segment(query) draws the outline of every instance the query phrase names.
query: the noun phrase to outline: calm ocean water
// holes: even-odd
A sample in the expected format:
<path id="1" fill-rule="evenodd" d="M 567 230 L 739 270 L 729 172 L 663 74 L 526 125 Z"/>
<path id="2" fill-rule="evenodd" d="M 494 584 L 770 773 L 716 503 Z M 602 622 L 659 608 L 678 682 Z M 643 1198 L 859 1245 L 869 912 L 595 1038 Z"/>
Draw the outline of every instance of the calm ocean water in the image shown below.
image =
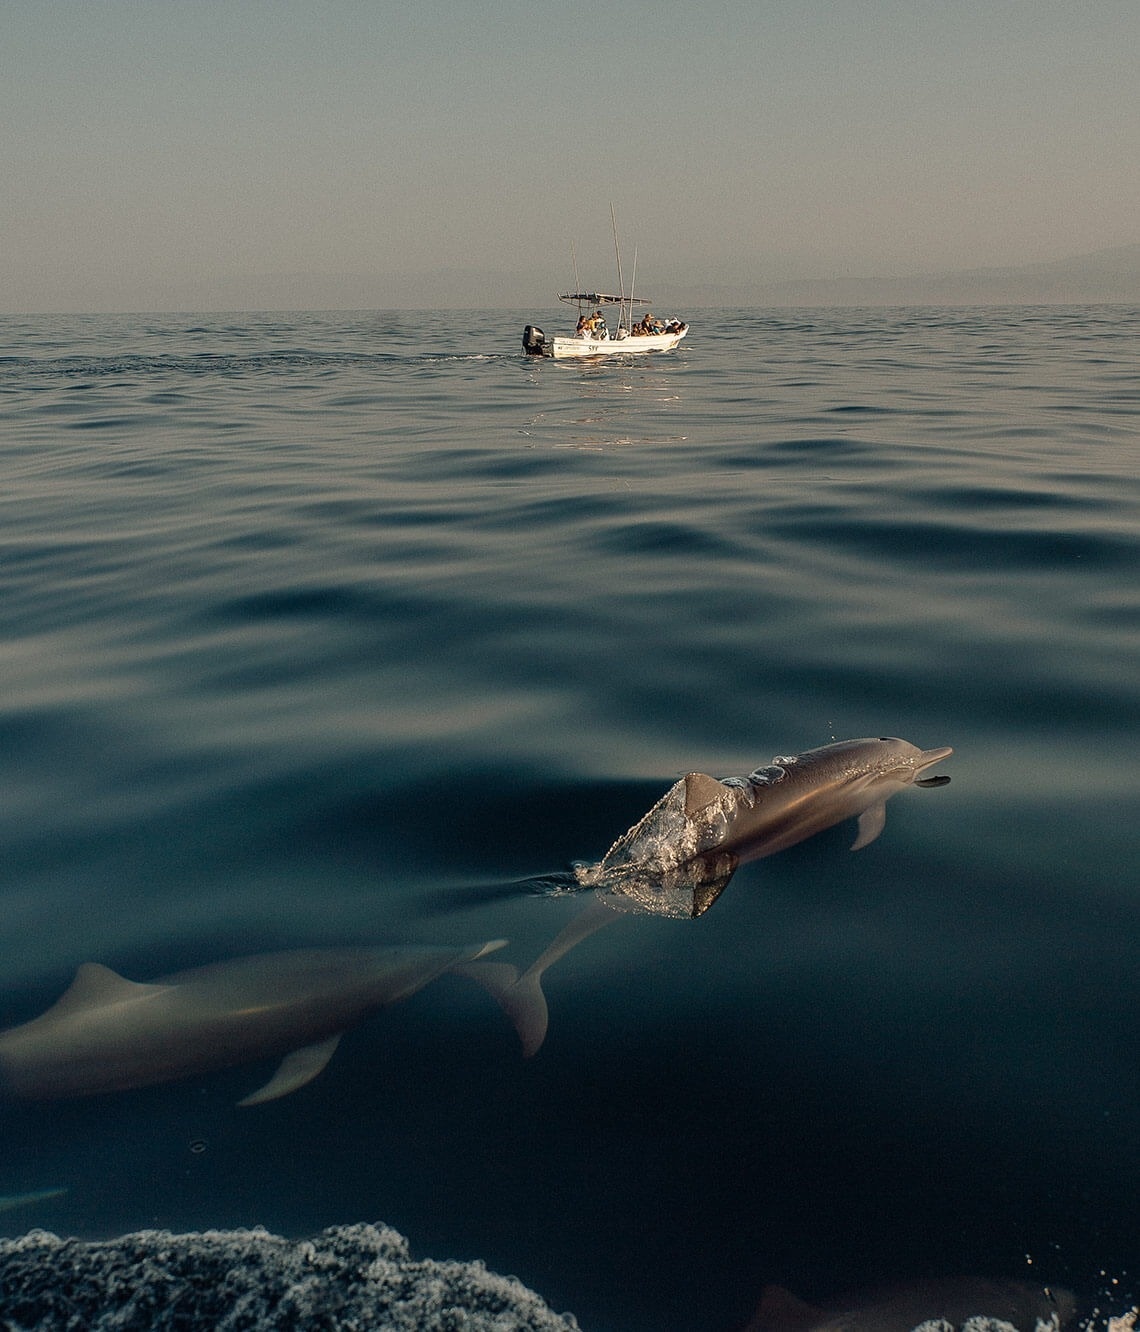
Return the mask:
<path id="1" fill-rule="evenodd" d="M 321 1077 L 285 1100 L 237 1109 L 272 1064 L 75 1102 L 1 1105 L 0 1194 L 66 1186 L 66 1195 L 0 1216 L 8 1235 L 35 1225 L 75 1235 L 256 1225 L 298 1236 L 341 1221 L 385 1220 L 431 1257 L 481 1257 L 577 1315 L 588 1332 L 726 1332 L 745 1320 L 767 1281 L 813 1296 L 917 1274 L 1036 1275 L 1122 1307 L 1140 1295 L 1140 966 L 1136 834 L 1140 778 L 1140 309 L 1106 308 L 699 312 L 679 353 L 632 364 L 573 365 L 525 360 L 517 341 L 532 312 L 0 318 L 0 1027 L 26 1020 L 55 1002 L 79 963 L 97 959 L 135 980 L 246 953 L 317 944 L 511 940 L 500 956 L 525 966 L 586 901 L 535 890 L 603 852 L 682 773 L 743 774 L 779 755 L 863 734 L 954 747 L 948 788 L 899 795 L 879 841 L 851 856 L 846 825 L 742 871 L 696 922 L 635 917 L 586 941 L 549 972 L 550 1037 L 531 1061 L 487 995 L 450 976 L 350 1033 Z"/>

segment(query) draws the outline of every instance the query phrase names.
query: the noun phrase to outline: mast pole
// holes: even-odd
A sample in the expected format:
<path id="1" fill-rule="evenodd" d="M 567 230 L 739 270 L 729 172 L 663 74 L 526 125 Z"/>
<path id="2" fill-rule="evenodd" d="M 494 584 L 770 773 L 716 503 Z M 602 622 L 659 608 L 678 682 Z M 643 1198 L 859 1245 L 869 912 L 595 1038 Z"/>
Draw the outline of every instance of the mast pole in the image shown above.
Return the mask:
<path id="1" fill-rule="evenodd" d="M 615 245 L 619 293 L 619 327 L 621 326 L 622 312 L 624 305 L 624 291 L 621 266 L 620 250 L 616 225 L 616 216 L 612 200 L 610 205 L 611 213 L 611 221 Z M 630 322 L 632 315 L 632 305 L 630 311 Z"/>
<path id="2" fill-rule="evenodd" d="M 629 318 L 628 323 L 630 332 L 632 332 L 632 305 L 634 302 L 634 295 L 636 278 L 637 256 L 637 248 L 635 244 L 634 260 L 633 263 L 633 271 L 631 279 L 631 287 L 629 303 Z"/>

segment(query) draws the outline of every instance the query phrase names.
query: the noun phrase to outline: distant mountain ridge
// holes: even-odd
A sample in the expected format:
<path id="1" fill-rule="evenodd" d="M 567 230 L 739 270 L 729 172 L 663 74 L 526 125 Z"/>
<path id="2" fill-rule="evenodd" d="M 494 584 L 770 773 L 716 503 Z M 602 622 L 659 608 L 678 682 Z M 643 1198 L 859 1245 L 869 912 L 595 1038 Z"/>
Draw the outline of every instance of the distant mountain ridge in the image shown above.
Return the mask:
<path id="1" fill-rule="evenodd" d="M 797 280 L 737 286 L 674 287 L 665 292 L 676 305 L 695 306 L 1009 305 L 1039 304 L 1140 303 L 1140 243 L 1049 262 L 1007 267 L 992 267 L 898 277 L 861 276 Z"/>
<path id="2" fill-rule="evenodd" d="M 350 310 L 402 310 L 431 309 L 523 311 L 541 320 L 557 318 L 559 278 L 556 264 L 550 271 L 527 265 L 508 271 L 455 265 L 408 273 L 302 271 L 224 274 L 182 281 L 93 276 L 84 285 L 67 284 L 33 299 L 7 292 L 10 309 L 32 312 Z M 738 307 L 1081 304 L 1140 303 L 1140 242 L 1050 262 L 894 277 L 867 275 L 758 281 L 750 275 L 792 262 L 761 253 L 725 262 L 713 280 L 701 283 L 684 280 L 677 265 L 660 266 L 644 284 L 658 314 L 668 315 L 702 307 Z"/>

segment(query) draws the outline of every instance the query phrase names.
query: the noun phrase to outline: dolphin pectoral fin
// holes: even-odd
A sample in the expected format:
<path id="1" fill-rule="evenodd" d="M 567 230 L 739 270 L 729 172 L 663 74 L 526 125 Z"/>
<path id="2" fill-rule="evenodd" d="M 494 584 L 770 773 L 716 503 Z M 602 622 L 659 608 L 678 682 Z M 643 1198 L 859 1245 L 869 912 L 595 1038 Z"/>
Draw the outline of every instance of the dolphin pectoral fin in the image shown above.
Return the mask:
<path id="1" fill-rule="evenodd" d="M 858 830 L 856 838 L 849 849 L 853 851 L 860 849 L 876 840 L 885 826 L 886 814 L 886 808 L 885 801 L 881 801 L 865 810 L 858 818 Z"/>
<path id="2" fill-rule="evenodd" d="M 690 773 L 684 778 L 685 788 L 684 814 L 689 817 L 725 795 L 725 787 L 720 781 L 706 774 L 700 773 Z"/>
<path id="3" fill-rule="evenodd" d="M 309 1082 L 323 1070 L 334 1053 L 341 1038 L 341 1032 L 323 1041 L 294 1051 L 285 1057 L 268 1083 L 238 1102 L 238 1106 L 251 1106 L 275 1099 L 288 1094 Z"/>

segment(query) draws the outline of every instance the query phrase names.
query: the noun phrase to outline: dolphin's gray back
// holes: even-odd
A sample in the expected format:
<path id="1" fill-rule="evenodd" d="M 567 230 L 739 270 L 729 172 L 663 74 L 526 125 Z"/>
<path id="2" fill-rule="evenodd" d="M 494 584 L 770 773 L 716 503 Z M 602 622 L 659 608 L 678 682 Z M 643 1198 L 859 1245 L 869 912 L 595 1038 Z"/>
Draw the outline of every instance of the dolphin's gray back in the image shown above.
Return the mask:
<path id="1" fill-rule="evenodd" d="M 204 995 L 219 1003 L 270 1002 L 284 1003 L 305 998 L 367 991 L 377 1005 L 394 1002 L 415 992 L 457 963 L 471 960 L 479 954 L 480 948 L 404 947 L 323 948 L 301 949 L 239 957 L 161 977 L 154 983 L 179 988 L 187 999 Z"/>

